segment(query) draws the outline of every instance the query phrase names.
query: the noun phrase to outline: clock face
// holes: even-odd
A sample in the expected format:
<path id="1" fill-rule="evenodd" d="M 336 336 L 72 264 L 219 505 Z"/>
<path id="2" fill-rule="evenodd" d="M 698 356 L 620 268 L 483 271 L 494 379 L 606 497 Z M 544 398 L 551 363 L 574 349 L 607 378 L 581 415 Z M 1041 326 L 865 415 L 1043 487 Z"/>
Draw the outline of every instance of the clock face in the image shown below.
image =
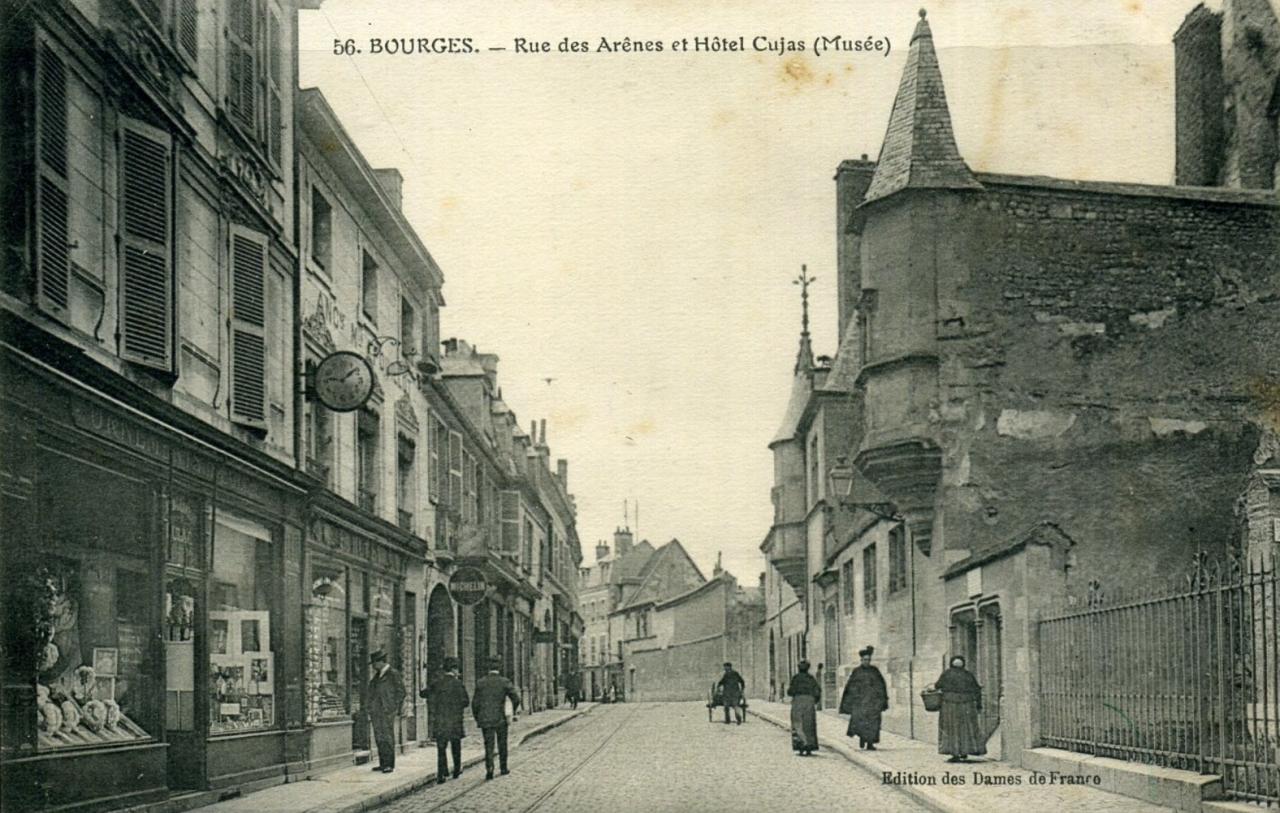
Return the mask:
<path id="1" fill-rule="evenodd" d="M 349 351 L 341 351 L 330 354 L 315 367 L 313 382 L 314 391 L 319 401 L 330 410 L 342 412 L 354 410 L 363 405 L 372 394 L 374 383 L 373 369 L 364 357 Z"/>

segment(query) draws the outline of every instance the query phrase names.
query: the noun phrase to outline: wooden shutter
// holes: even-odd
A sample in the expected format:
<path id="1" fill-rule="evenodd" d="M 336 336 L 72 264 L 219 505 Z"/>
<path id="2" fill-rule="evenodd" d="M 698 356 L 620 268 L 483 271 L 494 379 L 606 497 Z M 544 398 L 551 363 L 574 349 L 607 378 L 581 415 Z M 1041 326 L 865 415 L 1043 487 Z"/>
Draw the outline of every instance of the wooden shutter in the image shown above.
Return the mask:
<path id="1" fill-rule="evenodd" d="M 121 277 L 120 288 L 120 353 L 126 360 L 163 370 L 171 370 L 173 366 L 173 270 L 172 247 L 173 204 L 172 191 L 172 142 L 168 133 L 140 122 L 121 116 L 120 194 Z"/>
<path id="2" fill-rule="evenodd" d="M 231 232 L 231 377 L 230 400 L 232 421 L 256 427 L 266 427 L 266 369 L 265 290 L 267 267 L 267 241 L 265 235 L 234 225 Z"/>
<path id="3" fill-rule="evenodd" d="M 440 469 L 441 447 L 443 443 L 444 432 L 438 418 L 433 416 L 429 422 L 429 446 L 428 477 L 429 498 L 434 501 L 440 501 Z"/>
<path id="4" fill-rule="evenodd" d="M 175 17 L 175 40 L 180 51 L 194 63 L 198 61 L 198 41 L 199 23 L 198 0 L 176 0 L 174 13 Z"/>
<path id="5" fill-rule="evenodd" d="M 501 535 L 502 551 L 516 555 L 520 550 L 520 492 L 515 490 L 504 490 L 499 493 L 501 510 Z"/>
<path id="6" fill-rule="evenodd" d="M 266 142 L 270 158 L 279 166 L 283 166 L 283 135 L 284 123 L 282 107 L 283 103 L 283 60 L 280 19 L 274 14 L 269 14 L 267 18 L 268 31 L 267 40 L 267 53 L 268 67 L 266 79 L 266 102 L 267 108 L 266 125 L 267 129 Z"/>
<path id="7" fill-rule="evenodd" d="M 37 66 L 37 92 L 36 96 L 37 178 L 35 200 L 35 219 L 36 300 L 39 307 L 57 316 L 63 316 L 67 313 L 70 260 L 69 255 L 69 199 L 67 133 L 67 78 L 65 62 L 46 45 L 40 48 Z"/>
<path id="8" fill-rule="evenodd" d="M 449 470 L 449 508 L 456 514 L 460 514 L 462 509 L 463 489 L 462 466 L 462 441 L 460 433 L 450 431 L 449 440 L 449 456 L 448 460 Z"/>
<path id="9" fill-rule="evenodd" d="M 252 132 L 256 132 L 256 67 L 255 32 L 256 18 L 253 0 L 228 0 L 228 23 L 227 27 L 228 45 L 228 107 L 232 117 Z"/>

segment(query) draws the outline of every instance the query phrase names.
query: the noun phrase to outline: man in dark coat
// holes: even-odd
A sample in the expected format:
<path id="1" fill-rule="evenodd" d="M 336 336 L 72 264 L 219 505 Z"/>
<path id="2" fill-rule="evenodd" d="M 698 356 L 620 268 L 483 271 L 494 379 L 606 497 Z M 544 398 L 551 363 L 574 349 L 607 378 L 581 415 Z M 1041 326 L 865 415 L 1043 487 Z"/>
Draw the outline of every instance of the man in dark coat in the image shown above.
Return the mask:
<path id="1" fill-rule="evenodd" d="M 734 670 L 731 663 L 727 662 L 724 665 L 724 673 L 714 687 L 719 692 L 724 708 L 724 724 L 730 724 L 730 710 L 732 706 L 736 718 L 736 723 L 741 724 L 743 720 L 742 699 L 745 687 L 745 682 L 741 675 Z"/>
<path id="2" fill-rule="evenodd" d="M 861 664 L 850 673 L 840 703 L 839 712 L 851 715 L 846 735 L 851 737 L 858 736 L 860 749 L 876 750 L 875 745 L 879 740 L 882 712 L 888 709 L 887 688 L 882 673 L 870 663 L 875 648 L 868 646 L 859 652 Z"/>
<path id="3" fill-rule="evenodd" d="M 436 677 L 429 686 L 421 691 L 421 696 L 428 700 L 428 709 L 431 734 L 436 743 L 437 755 L 437 783 L 444 783 L 448 776 L 448 751 L 452 752 L 454 769 L 452 775 L 454 779 L 458 779 L 462 771 L 461 752 L 461 740 L 465 735 L 463 717 L 470 700 L 467 692 L 459 676 L 459 664 L 456 658 L 448 657 L 443 660 L 443 672 Z"/>
<path id="4" fill-rule="evenodd" d="M 380 764 L 374 769 L 385 773 L 393 772 L 395 765 L 395 721 L 400 712 L 405 693 L 400 673 L 389 665 L 385 653 L 378 649 L 370 657 L 373 674 L 368 687 L 367 710 L 372 727 Z"/>
<path id="5" fill-rule="evenodd" d="M 472 705 L 473 715 L 483 734 L 485 750 L 486 780 L 493 779 L 495 744 L 498 754 L 501 774 L 508 775 L 508 723 L 505 713 L 505 700 L 510 698 L 513 711 L 521 706 L 521 699 L 513 684 L 499 673 L 499 661 L 494 659 L 490 661 L 488 673 L 476 683 Z"/>
<path id="6" fill-rule="evenodd" d="M 565 685 L 566 699 L 572 709 L 576 709 L 579 700 L 581 689 L 581 678 L 579 674 L 575 672 L 571 672 L 566 676 Z"/>

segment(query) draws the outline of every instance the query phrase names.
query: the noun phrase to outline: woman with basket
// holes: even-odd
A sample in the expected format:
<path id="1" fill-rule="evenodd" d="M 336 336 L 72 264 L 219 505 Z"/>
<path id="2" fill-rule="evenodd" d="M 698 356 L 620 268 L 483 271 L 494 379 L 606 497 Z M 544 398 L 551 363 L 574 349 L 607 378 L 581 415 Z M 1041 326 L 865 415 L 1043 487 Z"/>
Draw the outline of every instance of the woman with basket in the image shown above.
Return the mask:
<path id="1" fill-rule="evenodd" d="M 966 658 L 957 655 L 951 658 L 949 668 L 945 670 L 933 686 L 927 687 L 922 696 L 927 710 L 940 710 L 938 753 L 951 755 L 948 762 L 965 762 L 970 755 L 982 755 L 986 753 L 985 742 L 978 719 L 978 713 L 981 708 L 981 688 L 972 674 L 965 668 Z"/>

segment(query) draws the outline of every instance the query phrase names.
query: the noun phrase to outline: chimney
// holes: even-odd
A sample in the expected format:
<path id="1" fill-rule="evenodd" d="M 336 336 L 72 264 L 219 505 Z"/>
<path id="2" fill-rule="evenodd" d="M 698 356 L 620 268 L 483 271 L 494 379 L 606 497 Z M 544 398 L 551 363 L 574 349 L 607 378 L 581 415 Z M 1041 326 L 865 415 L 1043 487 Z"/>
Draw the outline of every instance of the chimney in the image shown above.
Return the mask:
<path id="1" fill-rule="evenodd" d="M 608 557 L 610 549 L 607 543 L 602 540 L 599 540 L 595 548 L 596 558 L 597 563 L 602 561 Z"/>
<path id="2" fill-rule="evenodd" d="M 539 445 L 545 447 L 546 445 L 546 419 L 540 419 L 540 426 Z"/>
<path id="3" fill-rule="evenodd" d="M 401 210 L 402 204 L 403 177 L 399 170 L 394 168 L 382 168 L 373 170 L 377 180 L 393 203 L 396 210 Z"/>
<path id="4" fill-rule="evenodd" d="M 563 488 L 567 491 L 568 489 L 567 477 L 568 467 L 568 463 L 566 459 L 557 459 L 557 476 Z"/>
<path id="5" fill-rule="evenodd" d="M 766 573 L 762 571 L 759 575 L 759 587 L 763 595 L 766 585 Z"/>
<path id="6" fill-rule="evenodd" d="M 724 572 L 722 565 L 722 552 L 717 552 L 717 559 L 713 569 L 713 578 L 719 578 Z"/>
<path id="7" fill-rule="evenodd" d="M 626 555 L 631 549 L 633 542 L 633 535 L 630 529 L 619 528 L 615 531 L 614 540 L 614 548 L 616 556 L 620 558 Z"/>

